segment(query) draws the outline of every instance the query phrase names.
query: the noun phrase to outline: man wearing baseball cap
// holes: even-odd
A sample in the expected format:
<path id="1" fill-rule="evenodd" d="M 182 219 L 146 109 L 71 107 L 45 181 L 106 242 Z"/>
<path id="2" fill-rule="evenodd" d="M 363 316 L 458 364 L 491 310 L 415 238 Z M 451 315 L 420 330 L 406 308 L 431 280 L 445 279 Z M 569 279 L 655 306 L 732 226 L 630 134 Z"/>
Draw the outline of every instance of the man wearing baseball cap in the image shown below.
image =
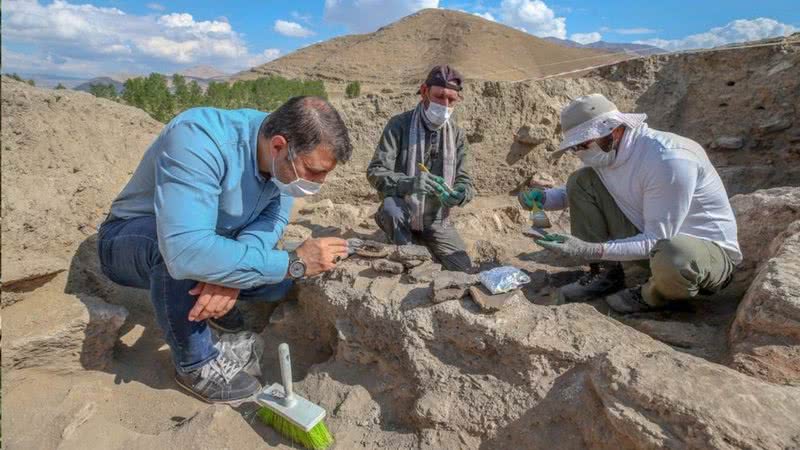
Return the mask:
<path id="1" fill-rule="evenodd" d="M 535 203 L 546 210 L 570 208 L 571 235 L 550 235 L 536 242 L 549 250 L 590 261 L 590 272 L 578 281 L 560 289 L 560 298 L 566 302 L 604 298 L 610 307 L 620 313 L 640 312 L 657 309 L 701 295 L 714 294 L 730 282 L 735 267 L 742 259 L 737 239 L 737 226 L 723 183 L 701 146 L 688 138 L 649 128 L 644 114 L 621 113 L 613 103 L 600 94 L 591 94 L 574 100 L 561 111 L 561 122 L 564 138 L 555 156 L 572 151 L 585 165 L 569 177 L 566 187 L 543 190 L 535 189 L 520 193 L 520 202 L 529 209 Z M 649 260 L 651 276 L 644 285 L 624 289 L 624 274 L 621 261 Z"/>
<path id="2" fill-rule="evenodd" d="M 463 129 L 457 126 L 452 116 L 454 108 L 461 100 L 462 76 L 449 65 L 434 66 L 419 89 L 420 101 L 414 109 L 392 117 L 386 126 L 367 170 L 367 177 L 370 183 L 382 196 L 383 202 L 375 217 L 377 223 L 393 244 L 402 245 L 416 241 L 425 244 L 448 270 L 466 271 L 472 267 L 464 242 L 448 221 L 449 209 L 463 206 L 471 200 L 474 194 L 472 181 L 467 171 L 467 155 L 468 147 Z"/>

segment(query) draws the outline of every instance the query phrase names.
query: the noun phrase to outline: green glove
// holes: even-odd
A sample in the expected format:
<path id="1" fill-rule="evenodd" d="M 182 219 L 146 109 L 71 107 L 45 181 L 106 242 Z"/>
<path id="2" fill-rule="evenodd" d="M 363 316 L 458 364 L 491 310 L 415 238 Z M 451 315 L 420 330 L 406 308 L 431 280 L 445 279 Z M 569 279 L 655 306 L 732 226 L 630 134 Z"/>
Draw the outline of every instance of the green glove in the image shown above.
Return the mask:
<path id="1" fill-rule="evenodd" d="M 462 205 L 464 201 L 465 197 L 465 190 L 466 188 L 462 185 L 457 185 L 454 189 L 447 193 L 446 192 L 439 197 L 441 202 L 447 207 L 450 208 Z"/>
<path id="2" fill-rule="evenodd" d="M 543 238 L 535 241 L 536 243 L 545 248 L 554 252 L 572 257 L 579 258 L 590 261 L 596 261 L 602 259 L 604 248 L 602 244 L 598 243 L 589 243 L 567 234 L 549 234 Z"/>
<path id="3" fill-rule="evenodd" d="M 543 190 L 538 188 L 535 188 L 527 191 L 523 190 L 525 189 L 519 191 L 518 196 L 518 200 L 520 204 L 524 209 L 529 210 L 533 209 L 535 205 L 537 209 L 542 209 L 545 201 L 545 194 Z"/>
<path id="4" fill-rule="evenodd" d="M 444 189 L 441 185 L 445 182 L 442 178 L 427 172 L 421 172 L 415 177 L 411 193 L 425 195 L 439 195 Z"/>

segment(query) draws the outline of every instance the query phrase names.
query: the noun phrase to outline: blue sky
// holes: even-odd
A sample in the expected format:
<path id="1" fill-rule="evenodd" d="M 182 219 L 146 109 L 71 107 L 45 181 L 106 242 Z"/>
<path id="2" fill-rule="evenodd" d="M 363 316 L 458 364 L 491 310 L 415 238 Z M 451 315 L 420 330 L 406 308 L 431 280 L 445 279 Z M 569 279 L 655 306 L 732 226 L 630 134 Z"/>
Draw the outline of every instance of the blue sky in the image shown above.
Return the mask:
<path id="1" fill-rule="evenodd" d="M 156 1 L 108 0 L 4 0 L 2 8 L 2 68 L 4 72 L 41 73 L 63 76 L 88 77 L 116 73 L 172 72 L 196 65 L 210 65 L 229 73 L 260 64 L 307 45 L 345 34 L 368 32 L 425 7 L 435 7 L 462 10 L 542 37 L 551 36 L 587 43 L 600 39 L 613 42 L 642 42 L 658 45 L 669 50 L 708 47 L 800 31 L 800 10 L 797 0 L 728 1 L 664 0 L 657 2 L 610 0 L 601 2 L 584 0 L 356 0 L 279 1 L 201 0 Z"/>

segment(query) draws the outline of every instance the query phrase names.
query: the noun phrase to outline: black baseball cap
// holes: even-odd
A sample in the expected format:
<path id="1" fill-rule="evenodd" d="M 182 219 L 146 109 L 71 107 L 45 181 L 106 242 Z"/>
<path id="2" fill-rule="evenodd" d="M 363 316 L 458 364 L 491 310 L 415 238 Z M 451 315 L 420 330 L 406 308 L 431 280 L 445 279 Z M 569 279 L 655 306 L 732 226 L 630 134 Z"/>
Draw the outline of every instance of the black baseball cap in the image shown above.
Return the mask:
<path id="1" fill-rule="evenodd" d="M 445 88 L 452 89 L 456 91 L 461 91 L 463 78 L 461 74 L 455 69 L 448 65 L 437 65 L 432 68 L 425 81 L 425 85 L 430 87 L 435 86 L 439 86 Z M 417 92 L 419 95 L 420 91 Z"/>

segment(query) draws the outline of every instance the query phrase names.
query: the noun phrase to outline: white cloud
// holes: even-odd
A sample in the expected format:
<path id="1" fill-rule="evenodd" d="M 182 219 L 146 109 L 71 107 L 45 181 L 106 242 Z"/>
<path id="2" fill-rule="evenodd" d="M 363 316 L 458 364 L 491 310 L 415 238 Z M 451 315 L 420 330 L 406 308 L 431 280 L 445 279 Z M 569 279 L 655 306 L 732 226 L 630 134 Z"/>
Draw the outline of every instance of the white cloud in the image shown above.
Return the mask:
<path id="1" fill-rule="evenodd" d="M 314 32 L 295 22 L 286 21 L 282 20 L 276 20 L 273 27 L 274 31 L 282 35 L 292 37 L 298 37 L 302 38 L 311 36 L 315 34 Z"/>
<path id="2" fill-rule="evenodd" d="M 165 6 L 162 5 L 158 3 L 153 3 L 155 2 L 151 3 L 147 3 L 146 6 L 149 9 L 158 11 L 162 11 L 166 9 Z"/>
<path id="3" fill-rule="evenodd" d="M 596 42 L 602 40 L 602 35 L 598 32 L 592 32 L 588 33 L 575 33 L 569 36 L 571 40 L 580 44 L 588 44 Z"/>
<path id="4" fill-rule="evenodd" d="M 471 14 L 478 16 L 490 21 L 497 22 L 496 18 L 489 12 L 479 13 L 476 12 Z"/>
<path id="5" fill-rule="evenodd" d="M 791 34 L 800 30 L 792 25 L 784 24 L 770 18 L 759 18 L 750 20 L 746 19 L 735 20 L 721 27 L 716 27 L 706 32 L 688 36 L 682 39 L 671 40 L 659 39 L 652 39 L 636 41 L 634 43 L 652 45 L 671 51 L 701 48 L 709 48 L 734 43 L 750 41 Z"/>
<path id="6" fill-rule="evenodd" d="M 386 25 L 403 17 L 425 8 L 438 8 L 439 0 L 325 0 L 324 19 L 331 23 L 343 24 L 349 31 L 361 33 L 371 32 L 382 26 Z"/>
<path id="7" fill-rule="evenodd" d="M 566 18 L 562 17 L 556 17 L 555 12 L 541 0 L 503 0 L 500 6 L 500 17 L 503 22 L 515 28 L 522 29 L 531 34 L 541 37 L 546 37 L 550 36 L 563 39 L 566 38 Z"/>
<path id="8" fill-rule="evenodd" d="M 278 58 L 281 54 L 281 50 L 274 48 L 270 48 L 263 51 L 263 52 L 248 59 L 248 66 L 253 67 L 258 66 Z"/>
<path id="9" fill-rule="evenodd" d="M 32 49 L 28 58 L 20 58 L 19 54 L 3 55 L 4 70 L 30 71 L 35 69 L 47 70 L 49 74 L 74 73 L 79 70 L 88 70 L 82 75 L 93 76 L 122 70 L 144 72 L 151 71 L 170 72 L 178 70 L 188 64 L 208 64 L 227 71 L 244 69 L 251 56 L 242 37 L 224 20 L 197 21 L 191 14 L 177 13 L 162 15 L 133 15 L 116 8 L 99 7 L 88 4 L 74 4 L 64 0 L 57 0 L 49 4 L 43 4 L 38 0 L 6 0 L 3 5 L 3 42 L 7 47 L 22 44 Z M 38 57 L 42 63 L 34 62 Z"/>

